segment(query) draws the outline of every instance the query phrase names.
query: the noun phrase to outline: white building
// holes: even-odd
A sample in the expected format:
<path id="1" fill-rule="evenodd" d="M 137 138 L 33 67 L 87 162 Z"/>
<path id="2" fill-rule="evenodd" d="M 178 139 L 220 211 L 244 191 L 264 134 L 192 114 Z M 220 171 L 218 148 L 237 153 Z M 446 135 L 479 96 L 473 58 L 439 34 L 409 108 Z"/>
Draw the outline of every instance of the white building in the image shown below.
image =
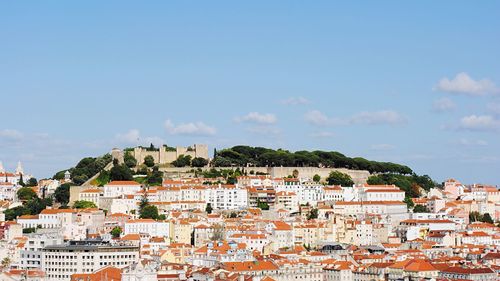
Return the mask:
<path id="1" fill-rule="evenodd" d="M 137 234 L 146 233 L 152 236 L 170 237 L 170 230 L 169 223 L 161 221 L 156 221 L 152 219 L 136 219 L 134 220 L 130 220 L 125 223 L 124 228 L 124 235 L 131 234 Z"/>
<path id="2" fill-rule="evenodd" d="M 138 183 L 134 181 L 112 181 L 104 186 L 104 197 L 119 197 L 122 195 L 133 195 L 138 192 L 142 189 L 141 184 Z"/>
<path id="3" fill-rule="evenodd" d="M 243 209 L 248 207 L 248 192 L 246 188 L 239 187 L 238 185 L 219 185 L 214 187 L 207 187 L 205 190 L 206 195 L 204 197 L 206 203 L 210 203 L 213 209 L 230 210 Z"/>
<path id="4" fill-rule="evenodd" d="M 44 270 L 49 280 L 60 281 L 70 280 L 72 274 L 81 273 L 91 273 L 105 266 L 113 266 L 119 268 L 123 268 L 139 261 L 139 247 L 134 245 L 122 244 L 113 245 L 109 243 L 105 243 L 101 241 L 84 240 L 82 241 L 71 241 L 67 244 L 63 244 L 47 246 L 42 250 L 42 270 Z"/>

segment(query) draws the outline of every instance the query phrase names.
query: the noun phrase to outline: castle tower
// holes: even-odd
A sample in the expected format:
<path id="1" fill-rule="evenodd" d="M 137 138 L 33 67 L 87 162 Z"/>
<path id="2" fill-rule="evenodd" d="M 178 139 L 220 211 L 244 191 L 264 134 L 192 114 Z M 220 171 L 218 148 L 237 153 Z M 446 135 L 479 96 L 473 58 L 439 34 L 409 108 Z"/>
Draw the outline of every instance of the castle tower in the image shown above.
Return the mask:
<path id="1" fill-rule="evenodd" d="M 24 173 L 21 162 L 19 161 L 16 169 L 15 172 L 16 175 L 24 174 Z"/>
<path id="2" fill-rule="evenodd" d="M 5 173 L 5 170 L 3 166 L 3 164 L 0 160 L 0 173 Z"/>

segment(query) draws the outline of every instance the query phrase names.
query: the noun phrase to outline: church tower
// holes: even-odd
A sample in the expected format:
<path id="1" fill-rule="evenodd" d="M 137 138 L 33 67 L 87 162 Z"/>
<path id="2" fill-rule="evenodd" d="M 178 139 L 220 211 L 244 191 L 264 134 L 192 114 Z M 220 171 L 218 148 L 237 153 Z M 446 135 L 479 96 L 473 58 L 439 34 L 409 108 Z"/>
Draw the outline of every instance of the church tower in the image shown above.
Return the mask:
<path id="1" fill-rule="evenodd" d="M 24 174 L 24 173 L 21 162 L 19 161 L 16 169 L 15 172 L 16 175 Z"/>

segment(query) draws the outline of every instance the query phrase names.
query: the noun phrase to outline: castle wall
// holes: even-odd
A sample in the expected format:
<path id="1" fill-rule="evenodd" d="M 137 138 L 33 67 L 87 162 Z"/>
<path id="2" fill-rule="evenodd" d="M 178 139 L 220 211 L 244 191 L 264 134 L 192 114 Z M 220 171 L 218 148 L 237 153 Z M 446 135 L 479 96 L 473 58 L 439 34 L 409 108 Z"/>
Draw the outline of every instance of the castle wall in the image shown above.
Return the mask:
<path id="1" fill-rule="evenodd" d="M 138 164 L 142 164 L 144 162 L 144 158 L 149 155 L 153 157 L 153 158 L 157 164 L 167 164 L 171 163 L 175 160 L 181 155 L 188 155 L 193 158 L 200 157 L 204 158 L 208 160 L 208 145 L 195 144 L 192 148 L 194 149 L 189 151 L 187 147 L 176 147 L 176 151 L 167 151 L 165 147 L 161 146 L 158 151 L 148 151 L 144 148 L 138 147 L 134 148 L 133 155 L 137 160 Z"/>
<path id="2" fill-rule="evenodd" d="M 299 177 L 307 177 L 311 178 L 317 174 L 321 177 L 322 181 L 326 179 L 332 171 L 338 171 L 349 175 L 353 180 L 355 184 L 365 184 L 370 174 L 368 171 L 362 170 L 351 170 L 343 168 L 328 168 L 306 167 L 240 167 L 239 166 L 240 170 L 244 168 L 246 172 L 254 171 L 255 172 L 265 173 L 271 175 L 271 177 L 286 177 L 293 174 L 293 171 L 296 170 L 299 172 Z M 178 175 L 180 176 L 185 173 L 189 173 L 193 168 L 189 167 L 169 167 L 159 169 L 164 172 L 168 175 Z M 218 170 L 229 169 L 235 169 L 238 167 L 215 167 L 214 169 Z M 205 168 L 204 170 L 212 169 L 210 168 Z"/>

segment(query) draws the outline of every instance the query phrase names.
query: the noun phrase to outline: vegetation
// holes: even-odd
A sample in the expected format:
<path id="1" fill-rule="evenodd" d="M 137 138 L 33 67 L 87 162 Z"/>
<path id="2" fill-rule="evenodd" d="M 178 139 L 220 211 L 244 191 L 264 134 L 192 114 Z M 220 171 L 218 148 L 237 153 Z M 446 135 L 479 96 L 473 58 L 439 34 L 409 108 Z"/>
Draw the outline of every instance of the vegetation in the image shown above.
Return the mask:
<path id="1" fill-rule="evenodd" d="M 208 160 L 204 158 L 200 157 L 196 157 L 192 159 L 191 164 L 192 167 L 204 167 L 208 165 Z"/>
<path id="2" fill-rule="evenodd" d="M 205 178 L 223 178 L 225 179 L 227 184 L 232 184 L 236 183 L 237 177 L 241 176 L 245 174 L 244 171 L 243 171 L 238 168 L 234 169 L 226 169 L 218 170 L 213 168 L 205 172 L 204 170 L 201 175 Z"/>
<path id="3" fill-rule="evenodd" d="M 417 205 L 413 208 L 413 212 L 416 213 L 430 213 L 430 211 L 426 206 L 422 205 Z"/>
<path id="4" fill-rule="evenodd" d="M 148 174 L 144 182 L 150 186 L 157 186 L 162 185 L 163 179 L 163 172 L 159 171 L 159 168 L 156 166 L 154 166 L 152 172 L 148 173 Z"/>
<path id="5" fill-rule="evenodd" d="M 369 177 L 367 181 L 368 184 L 393 184 L 405 191 L 406 196 L 413 198 L 419 197 L 421 195 L 420 189 L 428 191 L 436 185 L 428 175 L 419 176 L 415 174 L 409 175 L 385 174 L 380 174 L 378 175 L 374 175 Z"/>
<path id="6" fill-rule="evenodd" d="M 154 219 L 159 219 L 158 209 L 156 206 L 152 205 L 147 205 L 141 210 L 140 214 L 140 218 L 143 219 L 149 219 L 147 218 Z"/>
<path id="7" fill-rule="evenodd" d="M 312 208 L 309 212 L 307 216 L 307 220 L 317 219 L 318 217 L 318 209 L 316 208 Z"/>
<path id="8" fill-rule="evenodd" d="M 6 220 L 13 220 L 20 216 L 25 215 L 37 215 L 48 206 L 52 206 L 53 204 L 52 198 L 39 198 L 35 192 L 35 196 L 28 199 L 23 202 L 23 205 L 8 209 L 4 211 L 5 216 Z"/>
<path id="9" fill-rule="evenodd" d="M 112 157 L 109 153 L 97 158 L 89 157 L 83 158 L 75 167 L 68 170 L 71 173 L 71 178 L 75 185 L 80 185 L 87 181 L 90 178 L 104 169 L 105 166 L 111 162 Z M 59 180 L 64 179 L 64 174 L 67 170 L 62 170 L 55 174 L 52 178 Z"/>
<path id="10" fill-rule="evenodd" d="M 136 167 L 137 165 L 137 161 L 132 155 L 129 151 L 126 151 L 124 157 L 124 162 L 127 167 L 132 168 Z"/>
<path id="11" fill-rule="evenodd" d="M 59 203 L 64 206 L 65 206 L 68 204 L 70 196 L 70 185 L 69 183 L 65 183 L 56 188 L 56 189 L 54 193 L 54 197 L 55 201 Z"/>
<path id="12" fill-rule="evenodd" d="M 478 212 L 476 211 L 474 211 L 469 213 L 469 220 L 472 224 L 472 222 L 478 222 L 476 221 L 488 223 L 494 224 L 492 217 L 491 219 L 491 215 L 488 213 L 484 213 L 486 214 L 482 215 Z"/>
<path id="13" fill-rule="evenodd" d="M 110 232 L 110 234 L 111 234 L 113 238 L 119 238 L 122 232 L 122 231 L 121 227 L 117 226 L 113 228 Z"/>
<path id="14" fill-rule="evenodd" d="M 113 181 L 128 181 L 133 180 L 133 174 L 129 167 L 127 165 L 123 164 L 119 165 L 117 160 L 113 161 L 113 166 L 110 171 L 110 180 Z"/>
<path id="15" fill-rule="evenodd" d="M 145 193 L 144 193 L 139 204 L 139 217 L 143 219 L 149 218 L 151 219 L 155 219 L 155 220 L 159 218 L 158 209 L 155 205 L 150 205 Z"/>
<path id="16" fill-rule="evenodd" d="M 153 157 L 150 155 L 149 155 L 144 158 L 144 164 L 148 167 L 153 167 L 155 165 L 155 161 Z"/>
<path id="17" fill-rule="evenodd" d="M 111 175 L 110 171 L 102 170 L 99 174 L 99 175 L 96 179 L 96 180 L 95 184 L 99 186 L 103 186 L 110 182 L 111 180 Z"/>
<path id="18" fill-rule="evenodd" d="M 332 171 L 329 175 L 327 179 L 326 179 L 329 185 L 352 186 L 354 183 L 351 177 L 347 174 L 336 171 Z"/>
<path id="19" fill-rule="evenodd" d="M 78 209 L 84 209 L 93 208 L 97 208 L 96 204 L 94 202 L 82 200 L 78 200 L 74 202 L 73 207 L 73 208 Z"/>
<path id="20" fill-rule="evenodd" d="M 367 170 L 372 173 L 391 173 L 405 175 L 412 174 L 412 170 L 406 166 L 388 162 L 383 162 L 371 161 L 360 157 L 352 158 L 346 156 L 338 152 L 314 151 L 303 151 L 291 152 L 281 149 L 276 150 L 260 147 L 253 147 L 240 145 L 218 151 L 216 151 L 212 164 L 217 167 L 246 166 L 247 164 L 255 166 L 277 166 L 300 167 L 317 167 L 346 168 L 356 170 Z"/>
<path id="21" fill-rule="evenodd" d="M 8 268 L 12 262 L 12 260 L 8 257 L 4 257 L 6 258 L 2 259 L 1 264 L 0 264 L 2 268 Z"/>
<path id="22" fill-rule="evenodd" d="M 38 182 L 36 178 L 32 177 L 27 181 L 28 182 L 24 185 L 27 187 L 33 187 L 38 185 Z"/>
<path id="23" fill-rule="evenodd" d="M 211 203 L 207 203 L 205 211 L 209 214 L 211 214 L 213 210 L 212 205 L 211 207 Z"/>
<path id="24" fill-rule="evenodd" d="M 257 200 L 257 207 L 261 209 L 262 210 L 269 210 L 270 207 L 269 206 L 267 202 L 262 202 L 259 200 Z"/>
<path id="25" fill-rule="evenodd" d="M 405 196 L 405 200 L 404 198 L 403 202 L 406 203 L 408 208 L 412 208 L 414 207 L 414 203 L 412 199 L 408 196 Z"/>
<path id="26" fill-rule="evenodd" d="M 320 182 L 321 178 L 318 174 L 315 174 L 313 177 L 313 181 L 316 182 Z"/>
<path id="27" fill-rule="evenodd" d="M 25 234 L 31 233 L 35 233 L 36 232 L 36 228 L 35 227 L 31 227 L 29 228 L 24 228 L 22 232 Z"/>
<path id="28" fill-rule="evenodd" d="M 35 191 L 30 187 L 21 187 L 17 192 L 17 196 L 19 200 L 23 201 L 27 201 L 37 197 L 37 195 Z"/>
<path id="29" fill-rule="evenodd" d="M 191 156 L 189 155 L 180 155 L 177 159 L 172 162 L 172 166 L 173 165 L 176 167 L 183 167 L 190 166 L 191 164 Z"/>

